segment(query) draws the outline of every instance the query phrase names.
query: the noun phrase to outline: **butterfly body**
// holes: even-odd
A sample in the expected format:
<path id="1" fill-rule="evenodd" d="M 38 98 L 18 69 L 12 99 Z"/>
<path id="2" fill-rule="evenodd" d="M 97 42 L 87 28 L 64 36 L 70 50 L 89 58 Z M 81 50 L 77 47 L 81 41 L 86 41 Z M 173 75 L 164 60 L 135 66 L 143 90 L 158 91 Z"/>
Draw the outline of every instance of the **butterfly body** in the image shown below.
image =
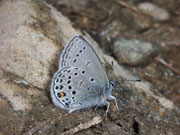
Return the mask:
<path id="1" fill-rule="evenodd" d="M 109 108 L 109 103 L 107 100 L 116 100 L 116 98 L 112 96 L 111 92 L 114 86 L 109 81 L 98 57 L 93 49 L 85 39 L 80 36 L 75 36 L 65 47 L 62 52 L 60 58 L 59 63 L 59 67 L 58 71 L 54 75 L 51 84 L 50 94 L 53 101 L 56 106 L 60 108 L 64 109 L 70 113 L 76 110 L 92 107 L 97 106 L 107 106 L 107 112 Z M 117 106 L 117 101 L 116 104 Z"/>

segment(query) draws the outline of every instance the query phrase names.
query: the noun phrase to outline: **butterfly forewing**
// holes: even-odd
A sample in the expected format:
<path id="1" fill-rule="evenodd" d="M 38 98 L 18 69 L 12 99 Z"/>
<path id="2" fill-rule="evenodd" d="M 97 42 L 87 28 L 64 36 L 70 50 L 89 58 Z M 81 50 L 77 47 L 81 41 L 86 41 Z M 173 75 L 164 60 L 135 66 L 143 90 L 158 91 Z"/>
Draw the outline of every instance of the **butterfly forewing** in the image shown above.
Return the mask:
<path id="1" fill-rule="evenodd" d="M 105 72 L 100 61 L 98 57 L 93 49 L 83 37 L 79 36 L 75 36 L 66 46 L 63 51 L 60 58 L 59 65 L 59 69 L 62 69 L 66 67 L 76 67 L 84 69 L 87 72 L 98 81 L 100 85 L 102 84 L 103 86 L 108 87 L 109 83 Z"/>

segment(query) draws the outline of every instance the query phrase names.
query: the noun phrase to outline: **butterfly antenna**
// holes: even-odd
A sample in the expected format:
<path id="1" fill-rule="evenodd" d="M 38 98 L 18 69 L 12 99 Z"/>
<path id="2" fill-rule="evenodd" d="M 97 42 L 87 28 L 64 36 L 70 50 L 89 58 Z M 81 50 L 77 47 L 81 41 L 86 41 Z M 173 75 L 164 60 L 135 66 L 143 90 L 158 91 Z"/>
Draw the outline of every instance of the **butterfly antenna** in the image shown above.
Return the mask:
<path id="1" fill-rule="evenodd" d="M 130 81 L 137 82 L 141 82 L 141 80 L 140 79 L 134 80 L 124 79 L 124 81 Z"/>

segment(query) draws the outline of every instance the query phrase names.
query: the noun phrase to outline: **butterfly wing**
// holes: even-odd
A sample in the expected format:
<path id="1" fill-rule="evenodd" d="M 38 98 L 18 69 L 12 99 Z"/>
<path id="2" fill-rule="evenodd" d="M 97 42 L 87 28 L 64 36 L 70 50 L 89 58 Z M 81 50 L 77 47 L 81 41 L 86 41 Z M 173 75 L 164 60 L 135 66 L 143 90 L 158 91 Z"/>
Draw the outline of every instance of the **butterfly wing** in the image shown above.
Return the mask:
<path id="1" fill-rule="evenodd" d="M 94 50 L 84 38 L 80 36 L 75 36 L 72 40 L 71 39 L 65 47 L 60 57 L 59 65 L 59 69 L 62 69 L 68 67 L 76 67 L 84 69 L 87 72 L 100 84 L 97 85 L 102 85 L 100 86 L 107 89 L 109 85 L 109 82 L 105 72 L 99 59 L 97 55 Z"/>
<path id="2" fill-rule="evenodd" d="M 55 105 L 68 111 L 71 112 L 79 109 L 86 108 L 93 106 L 98 105 L 99 101 L 105 93 L 105 90 L 107 90 L 109 86 L 109 82 L 107 78 L 106 74 L 98 57 L 93 49 L 85 39 L 80 36 L 75 36 L 65 47 L 61 54 L 59 64 L 59 70 L 54 74 L 51 85 L 51 96 Z"/>
<path id="3" fill-rule="evenodd" d="M 97 105 L 99 101 L 99 99 L 103 93 L 103 91 L 98 89 L 100 89 L 102 88 L 98 86 L 98 82 L 94 79 L 92 79 L 91 74 L 90 74 L 83 69 L 82 68 L 72 67 L 68 67 L 56 72 L 53 78 L 51 85 L 51 96 L 55 105 L 66 110 L 70 112 L 84 108 L 86 108 Z"/>

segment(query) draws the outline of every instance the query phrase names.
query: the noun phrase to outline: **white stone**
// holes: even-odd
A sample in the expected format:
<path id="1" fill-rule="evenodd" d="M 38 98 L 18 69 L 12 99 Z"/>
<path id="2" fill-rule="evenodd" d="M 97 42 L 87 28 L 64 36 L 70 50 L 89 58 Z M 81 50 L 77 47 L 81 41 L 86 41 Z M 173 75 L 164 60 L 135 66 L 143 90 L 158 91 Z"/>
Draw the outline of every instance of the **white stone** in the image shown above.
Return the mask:
<path id="1" fill-rule="evenodd" d="M 165 21 L 169 19 L 170 17 L 170 16 L 166 9 L 160 7 L 152 3 L 148 2 L 142 2 L 144 3 L 140 3 L 138 6 L 138 8 L 147 14 L 151 16 L 157 21 Z"/>

